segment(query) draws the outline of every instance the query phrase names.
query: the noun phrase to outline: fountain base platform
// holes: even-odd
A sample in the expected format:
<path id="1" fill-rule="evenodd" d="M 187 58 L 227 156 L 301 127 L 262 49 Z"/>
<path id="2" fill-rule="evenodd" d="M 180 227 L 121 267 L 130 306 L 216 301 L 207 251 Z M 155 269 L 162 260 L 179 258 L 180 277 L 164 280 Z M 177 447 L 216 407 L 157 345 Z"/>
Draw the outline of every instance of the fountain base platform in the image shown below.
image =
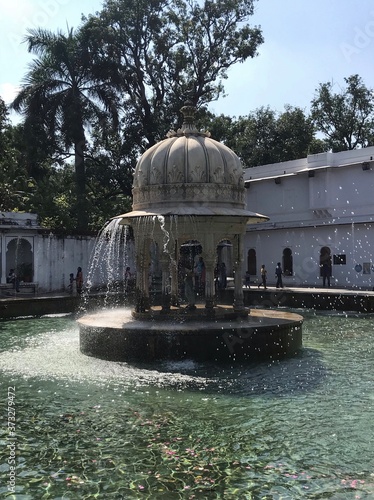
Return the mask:
<path id="1" fill-rule="evenodd" d="M 217 317 L 210 319 L 205 316 L 204 308 L 197 306 L 194 316 L 188 315 L 188 321 L 183 321 L 183 314 L 176 317 L 163 316 L 160 310 L 154 309 L 150 315 L 143 318 L 134 318 L 131 309 L 119 309 L 105 310 L 83 316 L 78 319 L 80 334 L 80 349 L 83 354 L 106 360 L 128 362 L 151 362 L 161 360 L 193 360 L 198 362 L 211 361 L 217 362 L 277 360 L 296 355 L 302 346 L 302 329 L 303 317 L 297 314 L 275 310 L 267 310 L 255 309 L 243 316 L 237 315 L 232 307 L 226 306 L 215 308 Z"/>

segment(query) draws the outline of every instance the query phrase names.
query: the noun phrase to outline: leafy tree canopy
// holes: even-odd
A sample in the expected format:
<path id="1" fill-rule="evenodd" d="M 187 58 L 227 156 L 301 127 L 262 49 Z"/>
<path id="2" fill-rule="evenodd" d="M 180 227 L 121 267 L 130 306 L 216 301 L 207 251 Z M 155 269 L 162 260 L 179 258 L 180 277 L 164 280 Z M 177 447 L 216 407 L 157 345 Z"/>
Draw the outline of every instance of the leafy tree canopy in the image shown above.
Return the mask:
<path id="1" fill-rule="evenodd" d="M 334 152 L 354 149 L 361 147 L 366 147 L 374 144 L 374 101 L 373 90 L 366 87 L 358 74 L 345 78 L 346 87 L 339 92 L 335 93 L 331 82 L 320 84 L 317 90 L 317 94 L 311 103 L 311 114 L 317 130 L 324 134 L 327 146 Z"/>
<path id="2" fill-rule="evenodd" d="M 20 126 L 12 126 L 8 118 L 8 108 L 0 97 L 0 211 L 18 211 L 23 210 L 26 206 L 29 194 L 34 185 L 33 180 L 29 175 L 22 158 L 23 145 L 20 139 Z"/>
<path id="3" fill-rule="evenodd" d="M 91 59 L 85 39 L 79 31 L 70 30 L 66 35 L 60 31 L 55 33 L 42 29 L 29 30 L 26 40 L 29 51 L 37 56 L 30 66 L 20 91 L 11 106 L 24 115 L 25 131 L 36 131 L 37 142 L 44 144 L 50 143 L 56 159 L 69 158 L 71 154 L 70 147 L 74 148 L 75 174 L 75 209 L 78 227 L 83 230 L 87 230 L 89 220 L 86 188 L 85 155 L 87 127 L 94 123 L 100 123 L 103 128 L 108 128 L 109 110 L 114 121 L 117 117 L 116 98 L 115 93 L 105 80 L 104 73 L 100 82 L 96 76 L 98 71 Z"/>
<path id="4" fill-rule="evenodd" d="M 218 98 L 223 92 L 222 82 L 227 76 L 227 71 L 232 65 L 257 55 L 257 48 L 263 41 L 261 30 L 248 24 L 248 20 L 253 13 L 254 0 L 230 0 L 222 2 L 208 0 L 199 3 L 192 0 L 106 0 L 101 12 L 86 19 L 84 28 L 94 58 L 98 61 L 97 66 L 106 67 L 121 95 L 125 132 L 128 125 L 139 130 L 138 147 L 141 152 L 165 136 L 187 97 L 195 104 L 202 106 Z"/>
<path id="5" fill-rule="evenodd" d="M 187 97 L 203 106 L 222 95 L 223 89 L 222 81 L 227 77 L 227 70 L 233 65 L 256 55 L 258 46 L 263 42 L 261 30 L 248 24 L 255 0 L 229 0 L 225 2 L 180 0 L 107 0 L 97 15 L 82 19 L 83 23 L 78 29 L 54 33 L 41 28 L 29 30 L 25 38 L 28 50 L 36 56 L 26 74 L 20 91 L 11 106 L 23 115 L 24 121 L 20 133 L 25 146 L 23 164 L 36 181 L 34 196 L 29 205 L 37 208 L 46 222 L 53 213 L 54 226 L 76 223 L 77 228 L 84 230 L 95 225 L 101 219 L 97 215 L 98 207 L 128 207 L 132 181 L 132 172 L 139 154 L 164 136 L 174 122 L 180 108 Z M 47 209 L 43 211 L 42 187 L 56 192 L 55 201 L 44 198 Z M 59 196 L 61 179 L 65 182 L 66 189 L 64 195 Z M 57 200 L 62 213 L 67 215 L 59 217 L 56 212 Z M 74 168 L 72 171 L 69 159 L 74 154 Z M 116 129 L 118 115 L 121 119 L 120 130 Z M 76 188 L 71 192 L 71 180 Z"/>
<path id="6" fill-rule="evenodd" d="M 218 117 L 208 113 L 201 117 L 200 123 L 212 133 L 213 138 L 224 143 L 236 152 L 241 159 L 245 167 L 250 167 L 290 160 L 304 157 L 308 154 L 319 152 L 326 150 L 326 146 L 323 141 L 316 139 L 315 134 L 315 128 L 310 117 L 306 115 L 302 109 L 286 105 L 283 113 L 277 113 L 268 107 L 261 107 L 248 115 L 237 118 L 222 115 Z"/>
<path id="7" fill-rule="evenodd" d="M 210 130 L 213 138 L 224 143 L 238 154 L 246 167 L 250 167 L 300 158 L 308 154 L 329 150 L 336 151 L 374 145 L 374 109 L 373 94 L 356 74 L 345 79 L 346 88 L 335 94 L 332 83 L 320 84 L 311 106 L 311 115 L 299 108 L 286 105 L 281 114 L 265 106 L 239 118 L 209 113 L 208 104 L 224 95 L 224 82 L 230 67 L 255 56 L 263 40 L 260 28 L 249 24 L 256 0 L 105 0 L 101 11 L 82 20 L 82 25 L 75 31 L 53 33 L 43 29 L 30 30 L 25 39 L 28 49 L 35 57 L 26 74 L 21 90 L 13 103 L 13 108 L 23 114 L 24 122 L 14 127 L 9 123 L 6 105 L 0 98 L 0 210 L 29 210 L 39 213 L 42 221 L 54 229 L 97 229 L 113 215 L 129 211 L 131 204 L 132 173 L 139 155 L 156 142 L 164 138 L 169 129 L 178 127 L 179 111 L 187 98 L 198 107 L 198 127 Z"/>

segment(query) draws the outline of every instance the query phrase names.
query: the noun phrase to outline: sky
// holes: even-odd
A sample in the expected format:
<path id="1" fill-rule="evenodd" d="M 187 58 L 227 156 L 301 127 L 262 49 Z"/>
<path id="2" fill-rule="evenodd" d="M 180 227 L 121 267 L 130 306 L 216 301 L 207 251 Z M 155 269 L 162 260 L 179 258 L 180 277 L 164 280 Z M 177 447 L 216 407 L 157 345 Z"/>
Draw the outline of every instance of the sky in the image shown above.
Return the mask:
<path id="1" fill-rule="evenodd" d="M 262 106 L 267 106 L 278 112 L 282 112 L 285 105 L 297 106 L 308 112 L 313 98 L 320 83 L 332 82 L 335 93 L 345 88 L 345 78 L 358 73 L 367 87 L 374 88 L 374 1 L 369 0 L 259 0 L 255 2 L 255 12 L 249 24 L 260 26 L 265 40 L 258 50 L 258 56 L 234 67 L 229 70 L 228 78 L 224 83 L 227 96 L 211 104 L 210 108 L 214 113 L 232 116 L 244 116 Z M 40 27 L 54 31 L 78 27 L 82 14 L 88 15 L 102 9 L 102 0 L 0 0 L 0 96 L 8 104 L 17 93 L 32 57 L 22 41 L 28 28 Z"/>

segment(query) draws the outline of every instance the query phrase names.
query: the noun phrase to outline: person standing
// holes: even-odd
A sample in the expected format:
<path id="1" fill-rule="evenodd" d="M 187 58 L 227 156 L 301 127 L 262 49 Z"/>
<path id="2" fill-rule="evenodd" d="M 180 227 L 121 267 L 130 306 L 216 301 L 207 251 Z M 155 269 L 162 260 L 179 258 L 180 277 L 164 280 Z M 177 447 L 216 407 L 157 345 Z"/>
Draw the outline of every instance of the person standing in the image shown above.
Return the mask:
<path id="1" fill-rule="evenodd" d="M 246 271 L 245 278 L 245 283 L 244 283 L 246 287 L 246 288 L 250 288 L 250 275 L 249 271 Z"/>
<path id="2" fill-rule="evenodd" d="M 82 294 L 83 280 L 82 268 L 80 267 L 77 268 L 76 281 L 76 289 L 78 294 Z"/>
<path id="3" fill-rule="evenodd" d="M 69 283 L 68 290 L 69 288 L 69 293 L 72 294 L 74 293 L 74 283 L 75 279 L 74 278 L 74 274 L 72 273 L 70 273 L 69 278 Z"/>
<path id="4" fill-rule="evenodd" d="M 195 285 L 197 293 L 204 295 L 205 289 L 205 276 L 206 278 L 205 264 L 203 258 L 204 257 L 199 257 L 199 258 L 195 266 Z"/>
<path id="5" fill-rule="evenodd" d="M 276 284 L 276 288 L 283 288 L 282 278 L 283 272 L 280 261 L 279 263 L 278 261 L 275 272 L 277 280 Z"/>
<path id="6" fill-rule="evenodd" d="M 20 281 L 14 270 L 15 269 L 10 269 L 7 280 L 8 283 L 12 283 L 14 288 L 17 291 L 15 292 L 20 292 L 19 287 L 19 283 Z"/>
<path id="7" fill-rule="evenodd" d="M 322 266 L 323 288 L 324 287 L 326 286 L 326 280 L 327 282 L 327 286 L 330 287 L 331 268 L 331 267 L 326 261 Z"/>
<path id="8" fill-rule="evenodd" d="M 267 271 L 264 264 L 263 264 L 260 271 L 261 277 L 262 282 L 258 285 L 258 289 L 262 284 L 264 287 L 265 290 L 267 288 L 266 284 L 267 278 Z"/>
<path id="9" fill-rule="evenodd" d="M 185 275 L 184 290 L 185 296 L 187 303 L 187 309 L 192 310 L 196 309 L 195 300 L 196 302 L 196 300 L 193 277 L 194 274 L 192 269 L 188 266 L 186 266 L 185 269 Z"/>

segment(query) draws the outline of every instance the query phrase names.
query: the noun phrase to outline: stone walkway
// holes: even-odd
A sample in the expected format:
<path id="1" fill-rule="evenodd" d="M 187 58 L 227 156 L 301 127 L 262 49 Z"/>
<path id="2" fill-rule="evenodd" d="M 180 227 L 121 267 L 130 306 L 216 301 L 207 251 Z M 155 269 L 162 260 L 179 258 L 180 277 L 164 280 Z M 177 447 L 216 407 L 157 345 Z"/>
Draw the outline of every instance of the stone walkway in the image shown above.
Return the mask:
<path id="1" fill-rule="evenodd" d="M 325 310 L 354 311 L 365 313 L 374 313 L 374 290 L 349 289 L 345 288 L 285 287 L 279 290 L 274 286 L 268 286 L 266 290 L 253 284 L 250 288 L 243 287 L 245 306 L 251 308 L 276 308 L 280 307 L 289 308 L 303 308 Z M 58 293 L 39 293 L 35 295 L 30 293 L 14 293 L 10 295 L 0 295 L 0 319 L 26 315 L 37 315 L 67 312 L 76 312 L 83 304 L 82 297 L 62 292 Z M 232 304 L 233 289 L 226 289 L 222 295 L 222 303 Z M 104 295 L 90 295 L 90 301 L 102 301 Z"/>

